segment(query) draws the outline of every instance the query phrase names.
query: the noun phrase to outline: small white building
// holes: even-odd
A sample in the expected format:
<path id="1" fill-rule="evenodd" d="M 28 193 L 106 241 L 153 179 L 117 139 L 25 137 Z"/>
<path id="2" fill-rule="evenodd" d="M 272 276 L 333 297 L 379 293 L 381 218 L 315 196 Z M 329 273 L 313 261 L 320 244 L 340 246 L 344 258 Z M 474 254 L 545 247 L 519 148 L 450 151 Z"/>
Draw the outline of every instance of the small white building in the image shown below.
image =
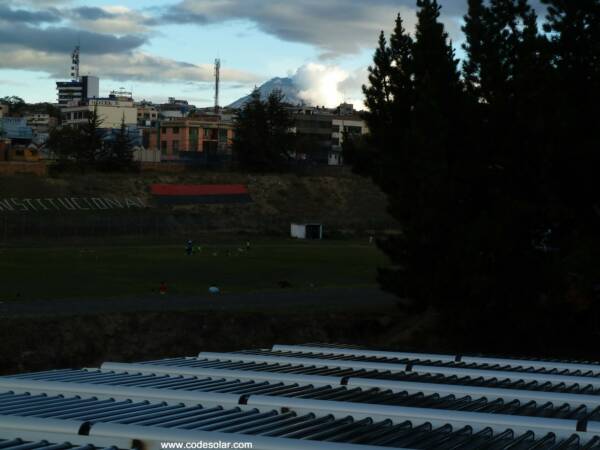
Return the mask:
<path id="1" fill-rule="evenodd" d="M 291 223 L 291 237 L 299 239 L 314 239 L 318 240 L 323 239 L 323 225 L 318 223 Z"/>

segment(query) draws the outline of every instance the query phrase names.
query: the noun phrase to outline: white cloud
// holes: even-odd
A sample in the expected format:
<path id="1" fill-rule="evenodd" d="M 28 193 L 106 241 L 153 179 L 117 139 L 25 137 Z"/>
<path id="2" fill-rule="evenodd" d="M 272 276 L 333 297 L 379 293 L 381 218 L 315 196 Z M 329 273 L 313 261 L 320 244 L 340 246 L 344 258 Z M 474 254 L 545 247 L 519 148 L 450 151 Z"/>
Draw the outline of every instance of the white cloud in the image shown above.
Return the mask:
<path id="1" fill-rule="evenodd" d="M 364 109 L 361 88 L 366 81 L 366 69 L 361 68 L 351 72 L 345 70 L 335 65 L 329 65 L 313 63 L 309 63 L 300 67 L 292 77 L 294 83 L 299 90 L 299 97 L 304 100 L 307 104 L 331 107 L 337 106 L 343 102 L 349 102 L 354 104 L 356 109 Z"/>

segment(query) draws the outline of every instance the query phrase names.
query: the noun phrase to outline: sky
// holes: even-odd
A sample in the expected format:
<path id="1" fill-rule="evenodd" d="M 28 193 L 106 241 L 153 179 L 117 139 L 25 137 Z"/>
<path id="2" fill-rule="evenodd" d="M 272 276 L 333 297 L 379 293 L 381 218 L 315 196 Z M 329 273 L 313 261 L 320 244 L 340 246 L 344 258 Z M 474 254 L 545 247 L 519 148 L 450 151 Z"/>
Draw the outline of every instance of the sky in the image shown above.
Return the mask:
<path id="1" fill-rule="evenodd" d="M 170 97 L 185 99 L 199 107 L 212 105 L 214 101 L 213 64 L 216 57 L 221 59 L 221 105 L 226 105 L 247 94 L 256 86 L 274 77 L 294 77 L 307 103 L 334 106 L 346 100 L 360 108 L 362 102 L 361 85 L 366 82 L 367 71 L 380 30 L 391 31 L 396 14 L 401 13 L 409 32 L 415 28 L 415 0 L 30 0 L 0 0 L 0 96 L 17 95 L 29 102 L 56 101 L 55 81 L 70 79 L 70 54 L 77 43 L 81 44 L 81 74 L 100 76 L 100 95 L 107 95 L 112 90 L 123 88 L 133 92 L 134 99 L 164 102 Z M 466 0 L 438 0 L 442 7 L 442 19 L 460 57 L 461 21 L 466 9 Z"/>

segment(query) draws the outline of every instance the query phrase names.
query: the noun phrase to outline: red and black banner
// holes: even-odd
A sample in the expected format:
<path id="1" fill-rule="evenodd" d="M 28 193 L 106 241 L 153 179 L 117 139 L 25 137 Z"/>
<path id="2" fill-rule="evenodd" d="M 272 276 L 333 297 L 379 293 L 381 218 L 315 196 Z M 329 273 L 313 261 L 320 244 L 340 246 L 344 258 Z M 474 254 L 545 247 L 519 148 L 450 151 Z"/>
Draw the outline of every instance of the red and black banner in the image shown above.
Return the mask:
<path id="1" fill-rule="evenodd" d="M 246 185 L 232 184 L 223 185 L 215 184 L 152 184 L 150 188 L 151 193 L 156 201 L 161 204 L 212 204 L 235 203 L 248 203 L 252 201 Z"/>

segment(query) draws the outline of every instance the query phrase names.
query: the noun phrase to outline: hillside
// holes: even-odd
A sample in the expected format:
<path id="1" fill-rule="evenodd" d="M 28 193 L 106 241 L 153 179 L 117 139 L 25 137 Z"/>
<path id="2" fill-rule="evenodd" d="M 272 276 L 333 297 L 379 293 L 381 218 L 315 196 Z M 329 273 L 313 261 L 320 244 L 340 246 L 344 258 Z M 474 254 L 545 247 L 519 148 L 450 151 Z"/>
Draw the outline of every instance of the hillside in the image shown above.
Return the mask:
<path id="1" fill-rule="evenodd" d="M 322 222 L 329 236 L 362 234 L 396 228 L 395 223 L 386 212 L 386 198 L 369 180 L 347 173 L 341 173 L 334 176 L 260 175 L 232 173 L 199 172 L 177 175 L 152 173 L 137 175 L 93 174 L 61 176 L 56 178 L 41 178 L 30 176 L 0 177 L 0 200 L 8 198 L 95 197 L 141 197 L 148 206 L 145 210 L 127 211 L 32 211 L 26 212 L 0 211 L 0 225 L 4 226 L 5 238 L 29 233 L 42 236 L 167 233 L 174 234 L 209 231 L 284 235 L 288 233 L 290 222 Z M 149 193 L 149 186 L 154 183 L 177 183 L 220 184 L 239 183 L 247 185 L 253 202 L 248 204 L 216 204 L 163 206 L 156 204 Z"/>

